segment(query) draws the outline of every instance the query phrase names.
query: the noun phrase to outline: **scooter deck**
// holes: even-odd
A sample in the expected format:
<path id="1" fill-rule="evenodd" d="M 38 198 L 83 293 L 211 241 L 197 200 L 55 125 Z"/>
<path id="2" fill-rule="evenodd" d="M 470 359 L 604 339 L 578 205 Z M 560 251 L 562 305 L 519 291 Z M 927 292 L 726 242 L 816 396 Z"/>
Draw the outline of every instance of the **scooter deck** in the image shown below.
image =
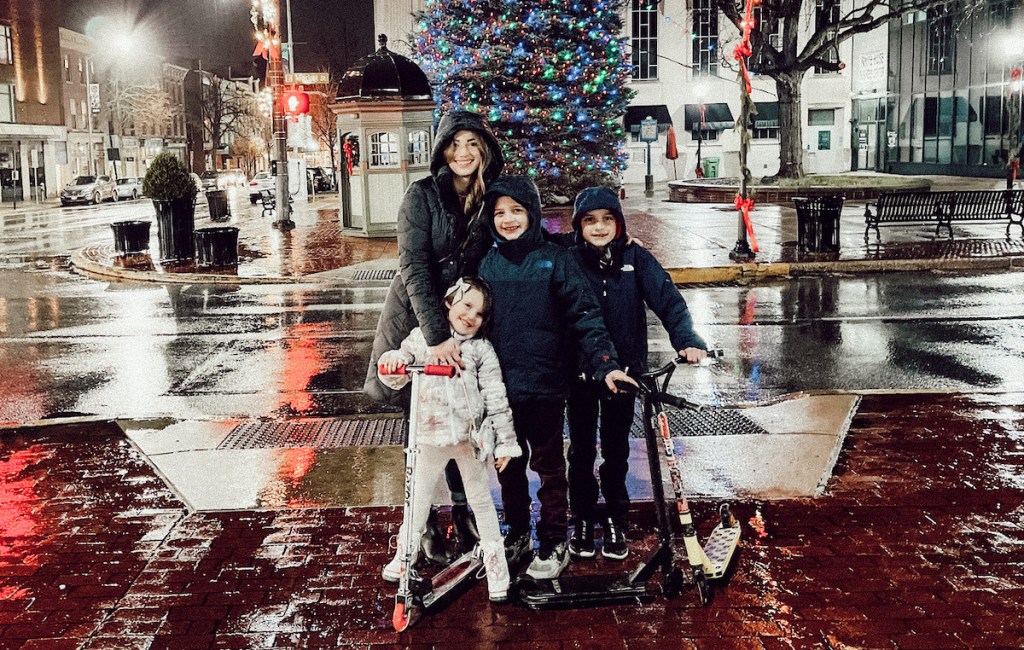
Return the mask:
<path id="1" fill-rule="evenodd" d="M 612 575 L 566 576 L 551 580 L 534 580 L 530 578 L 521 578 L 518 584 L 520 601 L 528 608 L 537 610 L 546 609 L 562 609 L 601 606 L 619 604 L 636 604 L 653 602 L 655 594 L 648 591 L 646 582 L 631 582 L 628 574 Z"/>
<path id="2" fill-rule="evenodd" d="M 430 581 L 429 592 L 423 595 L 421 602 L 424 610 L 442 606 L 461 592 L 460 587 L 468 587 L 476 578 L 481 571 L 483 566 L 482 559 L 471 550 L 455 560 L 449 565 L 434 575 Z"/>
<path id="3" fill-rule="evenodd" d="M 710 566 L 704 567 L 707 579 L 714 579 L 721 578 L 727 570 L 734 552 L 741 536 L 741 527 L 736 523 L 732 526 L 724 526 L 720 524 L 714 529 L 704 545 L 704 550 Z"/>

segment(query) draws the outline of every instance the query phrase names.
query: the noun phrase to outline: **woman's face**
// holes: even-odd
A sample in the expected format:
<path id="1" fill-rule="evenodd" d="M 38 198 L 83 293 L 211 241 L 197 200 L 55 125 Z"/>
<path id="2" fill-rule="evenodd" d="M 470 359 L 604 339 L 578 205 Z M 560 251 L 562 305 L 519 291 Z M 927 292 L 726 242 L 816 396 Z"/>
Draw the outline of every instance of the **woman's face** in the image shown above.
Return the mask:
<path id="1" fill-rule="evenodd" d="M 447 165 L 457 177 L 469 177 L 479 170 L 482 158 L 481 149 L 484 145 L 480 138 L 474 131 L 466 130 L 457 131 L 451 144 L 445 149 Z"/>
<path id="2" fill-rule="evenodd" d="M 517 239 L 525 233 L 529 225 L 529 216 L 527 208 L 508 196 L 500 196 L 495 203 L 493 215 L 496 232 L 507 241 L 511 241 Z"/>

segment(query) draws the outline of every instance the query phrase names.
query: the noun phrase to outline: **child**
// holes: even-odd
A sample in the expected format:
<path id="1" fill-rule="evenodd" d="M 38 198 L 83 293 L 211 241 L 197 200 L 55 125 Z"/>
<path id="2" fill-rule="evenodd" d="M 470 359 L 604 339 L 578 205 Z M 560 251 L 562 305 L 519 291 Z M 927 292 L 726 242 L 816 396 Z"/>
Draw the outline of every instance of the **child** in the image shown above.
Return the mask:
<path id="1" fill-rule="evenodd" d="M 537 525 L 538 553 L 526 572 L 535 579 L 555 579 L 569 562 L 566 548 L 568 499 L 563 438 L 564 411 L 571 373 L 576 369 L 576 341 L 586 361 L 588 372 L 614 389 L 614 380 L 632 381 L 616 364 L 614 350 L 603 323 L 598 303 L 570 250 L 544 241 L 541 228 L 541 205 L 538 190 L 529 178 L 518 176 L 501 176 L 490 186 L 483 205 L 496 243 L 480 264 L 480 275 L 491 284 L 494 298 L 493 343 L 502 367 L 522 456 L 513 459 L 499 477 L 508 532 L 505 540 L 506 554 L 515 564 L 531 551 L 529 485 L 526 473 L 527 465 L 539 475 L 540 518 Z"/>
<path id="2" fill-rule="evenodd" d="M 673 348 L 691 364 L 706 357 L 706 343 L 695 333 L 687 306 L 668 274 L 647 249 L 627 241 L 625 221 L 616 192 L 606 187 L 592 187 L 582 191 L 575 200 L 573 223 L 577 243 L 573 251 L 601 304 L 605 322 L 621 364 L 632 374 L 647 371 L 647 328 L 645 304 L 657 315 L 669 334 Z M 599 486 L 594 474 L 598 420 L 600 415 L 600 446 L 603 462 L 600 468 L 600 491 L 605 499 L 602 556 L 609 559 L 622 561 L 627 555 L 627 513 L 630 502 L 626 487 L 630 430 L 634 415 L 634 396 L 611 395 L 597 382 L 573 381 L 567 409 L 570 429 L 569 466 L 569 497 L 576 523 L 569 545 L 570 554 L 577 559 L 595 556 L 594 527 Z"/>
<path id="3" fill-rule="evenodd" d="M 448 310 L 448 320 L 453 338 L 459 342 L 464 367 L 456 379 L 422 375 L 419 396 L 417 442 L 420 455 L 413 479 L 416 485 L 412 521 L 413 531 L 418 535 L 425 528 L 433 494 L 449 460 L 455 460 L 463 477 L 466 496 L 475 513 L 481 540 L 478 547 L 485 568 L 490 601 L 505 602 L 510 580 L 496 510 L 491 498 L 485 461 L 488 455 L 493 455 L 498 472 L 502 473 L 511 458 L 520 455 L 498 360 L 489 342 L 479 335 L 491 311 L 491 299 L 488 285 L 478 278 L 460 278 L 447 292 L 443 302 Z M 386 374 L 404 365 L 425 363 L 428 355 L 428 346 L 421 330 L 417 326 L 401 344 L 401 349 L 386 352 L 378 359 L 380 381 L 393 390 L 400 390 L 409 379 L 407 375 Z M 382 570 L 383 579 L 393 582 L 399 581 L 402 549 Z"/>

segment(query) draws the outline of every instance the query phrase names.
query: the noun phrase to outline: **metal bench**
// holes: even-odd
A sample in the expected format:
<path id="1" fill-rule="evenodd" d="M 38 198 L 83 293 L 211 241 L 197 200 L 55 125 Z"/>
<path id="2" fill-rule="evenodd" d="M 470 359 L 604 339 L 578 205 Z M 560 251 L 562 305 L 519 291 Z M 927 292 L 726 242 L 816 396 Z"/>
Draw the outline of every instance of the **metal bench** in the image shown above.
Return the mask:
<path id="1" fill-rule="evenodd" d="M 276 209 L 276 199 L 275 192 L 272 190 L 265 189 L 260 191 L 260 200 L 262 203 L 262 212 L 261 216 L 265 217 L 269 214 L 273 213 Z"/>
<path id="2" fill-rule="evenodd" d="M 950 239 L 953 239 L 952 222 L 981 222 L 1007 220 L 1006 236 L 1010 237 L 1011 225 L 1018 225 L 1024 238 L 1024 223 L 1021 218 L 1024 213 L 1024 190 L 971 190 L 966 191 L 917 192 L 881 193 L 877 202 L 867 204 L 865 208 L 865 241 L 868 240 L 869 231 L 873 228 L 876 233 L 876 239 L 880 239 L 879 226 L 906 223 L 936 223 L 936 237 L 942 228 L 946 228 Z"/>

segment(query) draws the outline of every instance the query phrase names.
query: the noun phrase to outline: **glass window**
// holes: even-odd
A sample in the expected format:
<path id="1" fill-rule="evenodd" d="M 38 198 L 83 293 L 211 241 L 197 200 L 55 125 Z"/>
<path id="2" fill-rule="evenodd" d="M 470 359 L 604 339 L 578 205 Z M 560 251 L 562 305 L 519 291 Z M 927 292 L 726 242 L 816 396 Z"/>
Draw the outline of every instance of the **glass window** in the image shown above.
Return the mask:
<path id="1" fill-rule="evenodd" d="M 409 163 L 412 165 L 419 165 L 428 164 L 430 160 L 429 139 L 427 131 L 414 131 L 409 133 Z"/>
<path id="2" fill-rule="evenodd" d="M 761 47 L 755 49 L 750 60 L 751 70 L 756 71 L 771 62 L 767 52 L 769 46 L 777 51 L 781 49 L 781 22 L 777 15 L 773 15 L 770 8 L 767 12 L 762 4 L 753 8 L 753 14 L 758 30 L 762 35 L 763 39 Z"/>
<path id="3" fill-rule="evenodd" d="M 400 165 L 398 139 L 396 134 L 388 132 L 372 133 L 370 139 L 370 167 L 381 167 L 396 166 Z"/>
<path id="4" fill-rule="evenodd" d="M 10 84 L 0 84 L 0 122 L 9 123 L 14 123 L 14 86 Z"/>
<path id="5" fill-rule="evenodd" d="M 657 79 L 658 33 L 658 2 L 651 0 L 633 0 L 631 14 L 632 25 L 631 34 L 631 63 L 633 67 L 633 78 L 640 80 Z"/>
<path id="6" fill-rule="evenodd" d="M 946 7 L 928 10 L 928 47 L 927 70 L 928 74 L 951 74 L 953 70 L 954 56 L 954 33 L 953 16 Z"/>
<path id="7" fill-rule="evenodd" d="M 830 63 L 839 63 L 838 49 L 834 43 L 837 31 L 832 27 L 840 21 L 840 11 L 839 0 L 816 0 L 815 27 L 817 31 L 827 30 L 827 38 L 832 44 L 821 54 L 820 58 Z M 815 66 L 815 73 L 835 73 L 834 69 L 821 66 Z"/>
<path id="8" fill-rule="evenodd" d="M 0 64 L 6 65 L 10 65 L 14 63 L 13 59 L 12 40 L 12 31 L 10 25 L 0 24 Z"/>
<path id="9" fill-rule="evenodd" d="M 80 83 L 85 83 L 86 79 L 84 62 L 82 58 L 78 58 L 78 74 Z"/>
<path id="10" fill-rule="evenodd" d="M 694 129 L 692 133 L 692 141 L 701 141 L 705 142 L 710 141 L 718 141 L 720 131 L 712 129 Z"/>
<path id="11" fill-rule="evenodd" d="M 771 139 L 775 140 L 779 139 L 779 127 L 755 128 L 752 131 L 752 135 L 753 139 Z"/>
<path id="12" fill-rule="evenodd" d="M 718 10 L 712 0 L 694 0 L 693 11 L 693 62 L 695 73 L 700 75 L 715 76 L 717 72 L 718 40 L 719 35 L 718 18 Z"/>
<path id="13" fill-rule="evenodd" d="M 831 126 L 835 124 L 835 109 L 810 109 L 808 112 L 808 125 L 813 126 Z"/>

